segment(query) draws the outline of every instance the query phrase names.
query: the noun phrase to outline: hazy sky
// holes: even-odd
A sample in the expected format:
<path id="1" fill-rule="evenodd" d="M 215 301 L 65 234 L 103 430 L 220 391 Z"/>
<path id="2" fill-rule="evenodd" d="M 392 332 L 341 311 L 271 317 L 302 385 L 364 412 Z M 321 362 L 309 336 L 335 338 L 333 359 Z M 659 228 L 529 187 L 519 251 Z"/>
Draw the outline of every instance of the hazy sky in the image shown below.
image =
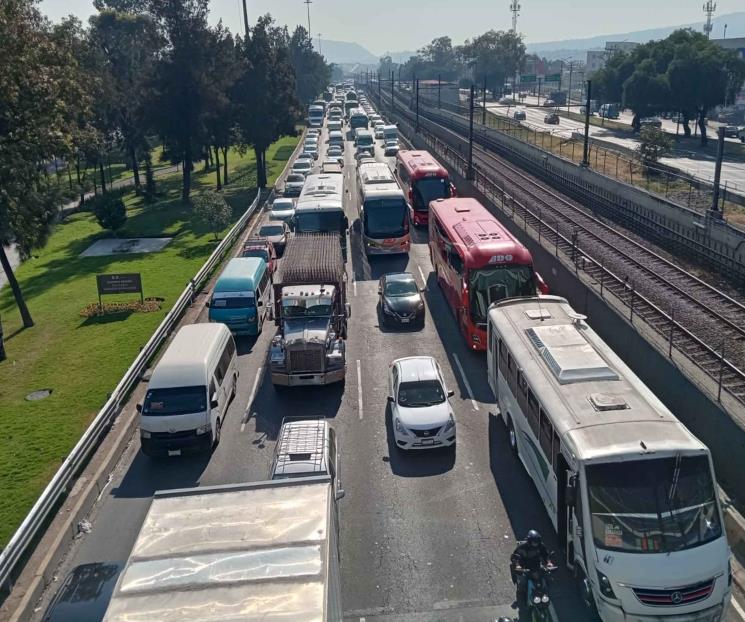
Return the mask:
<path id="1" fill-rule="evenodd" d="M 367 2 L 358 0 L 313 0 L 311 7 L 311 28 L 315 39 L 322 32 L 322 38 L 358 42 L 374 54 L 379 55 L 386 51 L 416 50 L 436 37 L 448 34 L 457 45 L 467 38 L 490 29 L 507 29 L 511 26 L 510 0 L 376 0 Z M 522 8 L 517 29 L 524 34 L 526 42 L 537 42 L 617 33 L 703 21 L 702 0 L 520 0 Z M 279 23 L 293 27 L 300 22 L 307 27 L 307 12 L 303 0 L 247 0 L 250 21 L 267 12 L 271 13 Z M 91 0 L 41 0 L 41 9 L 54 20 L 71 13 L 85 19 L 93 10 Z M 211 20 L 215 22 L 220 18 L 233 31 L 242 30 L 241 0 L 212 0 Z M 744 9 L 743 0 L 717 0 L 718 15 Z"/>

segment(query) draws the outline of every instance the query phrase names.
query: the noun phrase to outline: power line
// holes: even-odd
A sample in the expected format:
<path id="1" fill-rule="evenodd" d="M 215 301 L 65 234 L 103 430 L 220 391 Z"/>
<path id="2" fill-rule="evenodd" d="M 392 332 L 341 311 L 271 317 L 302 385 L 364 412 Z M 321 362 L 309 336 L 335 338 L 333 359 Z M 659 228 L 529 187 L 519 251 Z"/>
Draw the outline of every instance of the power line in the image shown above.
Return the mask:
<path id="1" fill-rule="evenodd" d="M 517 33 L 517 19 L 519 15 L 519 11 L 521 10 L 521 6 L 517 0 L 513 0 L 510 5 L 510 10 L 512 13 L 512 31 Z"/>
<path id="2" fill-rule="evenodd" d="M 704 32 L 709 39 L 713 28 L 712 19 L 714 13 L 717 7 L 716 3 L 712 0 L 708 0 L 703 6 L 703 11 L 705 12 L 707 19 L 705 24 L 703 28 Z"/>

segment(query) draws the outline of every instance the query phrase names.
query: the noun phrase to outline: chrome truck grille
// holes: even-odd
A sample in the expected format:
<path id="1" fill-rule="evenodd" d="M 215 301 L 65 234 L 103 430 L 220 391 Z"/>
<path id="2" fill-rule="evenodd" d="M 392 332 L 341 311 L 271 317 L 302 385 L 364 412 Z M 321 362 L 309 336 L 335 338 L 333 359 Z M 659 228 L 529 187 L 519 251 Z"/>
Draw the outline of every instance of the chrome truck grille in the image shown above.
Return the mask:
<path id="1" fill-rule="evenodd" d="M 325 352 L 323 348 L 311 348 L 313 349 L 293 350 L 289 352 L 289 373 L 308 372 L 320 372 L 324 371 L 324 364 Z"/>

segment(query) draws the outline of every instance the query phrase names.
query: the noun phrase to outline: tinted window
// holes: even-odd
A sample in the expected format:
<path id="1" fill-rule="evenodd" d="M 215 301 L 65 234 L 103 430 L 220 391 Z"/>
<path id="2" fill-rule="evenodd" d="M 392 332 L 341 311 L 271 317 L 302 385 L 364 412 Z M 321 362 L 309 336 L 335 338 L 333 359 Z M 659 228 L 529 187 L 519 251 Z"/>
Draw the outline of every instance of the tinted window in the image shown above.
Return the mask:
<path id="1" fill-rule="evenodd" d="M 190 386 L 184 387 L 154 389 L 148 390 L 143 403 L 142 414 L 146 416 L 165 416 L 204 412 L 207 406 L 206 386 Z"/>

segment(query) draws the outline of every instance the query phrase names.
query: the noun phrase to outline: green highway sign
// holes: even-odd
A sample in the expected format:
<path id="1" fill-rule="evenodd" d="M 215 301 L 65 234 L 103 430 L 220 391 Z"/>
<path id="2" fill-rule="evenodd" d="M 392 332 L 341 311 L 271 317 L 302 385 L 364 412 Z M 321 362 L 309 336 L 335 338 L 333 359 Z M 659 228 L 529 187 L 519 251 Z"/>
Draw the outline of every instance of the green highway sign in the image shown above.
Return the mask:
<path id="1" fill-rule="evenodd" d="M 545 82 L 560 82 L 561 80 L 561 74 L 557 73 L 558 74 L 554 74 L 546 75 L 544 79 Z"/>
<path id="2" fill-rule="evenodd" d="M 520 78 L 520 83 L 535 83 L 537 80 L 537 76 L 534 74 L 530 74 L 526 75 L 521 75 Z"/>

